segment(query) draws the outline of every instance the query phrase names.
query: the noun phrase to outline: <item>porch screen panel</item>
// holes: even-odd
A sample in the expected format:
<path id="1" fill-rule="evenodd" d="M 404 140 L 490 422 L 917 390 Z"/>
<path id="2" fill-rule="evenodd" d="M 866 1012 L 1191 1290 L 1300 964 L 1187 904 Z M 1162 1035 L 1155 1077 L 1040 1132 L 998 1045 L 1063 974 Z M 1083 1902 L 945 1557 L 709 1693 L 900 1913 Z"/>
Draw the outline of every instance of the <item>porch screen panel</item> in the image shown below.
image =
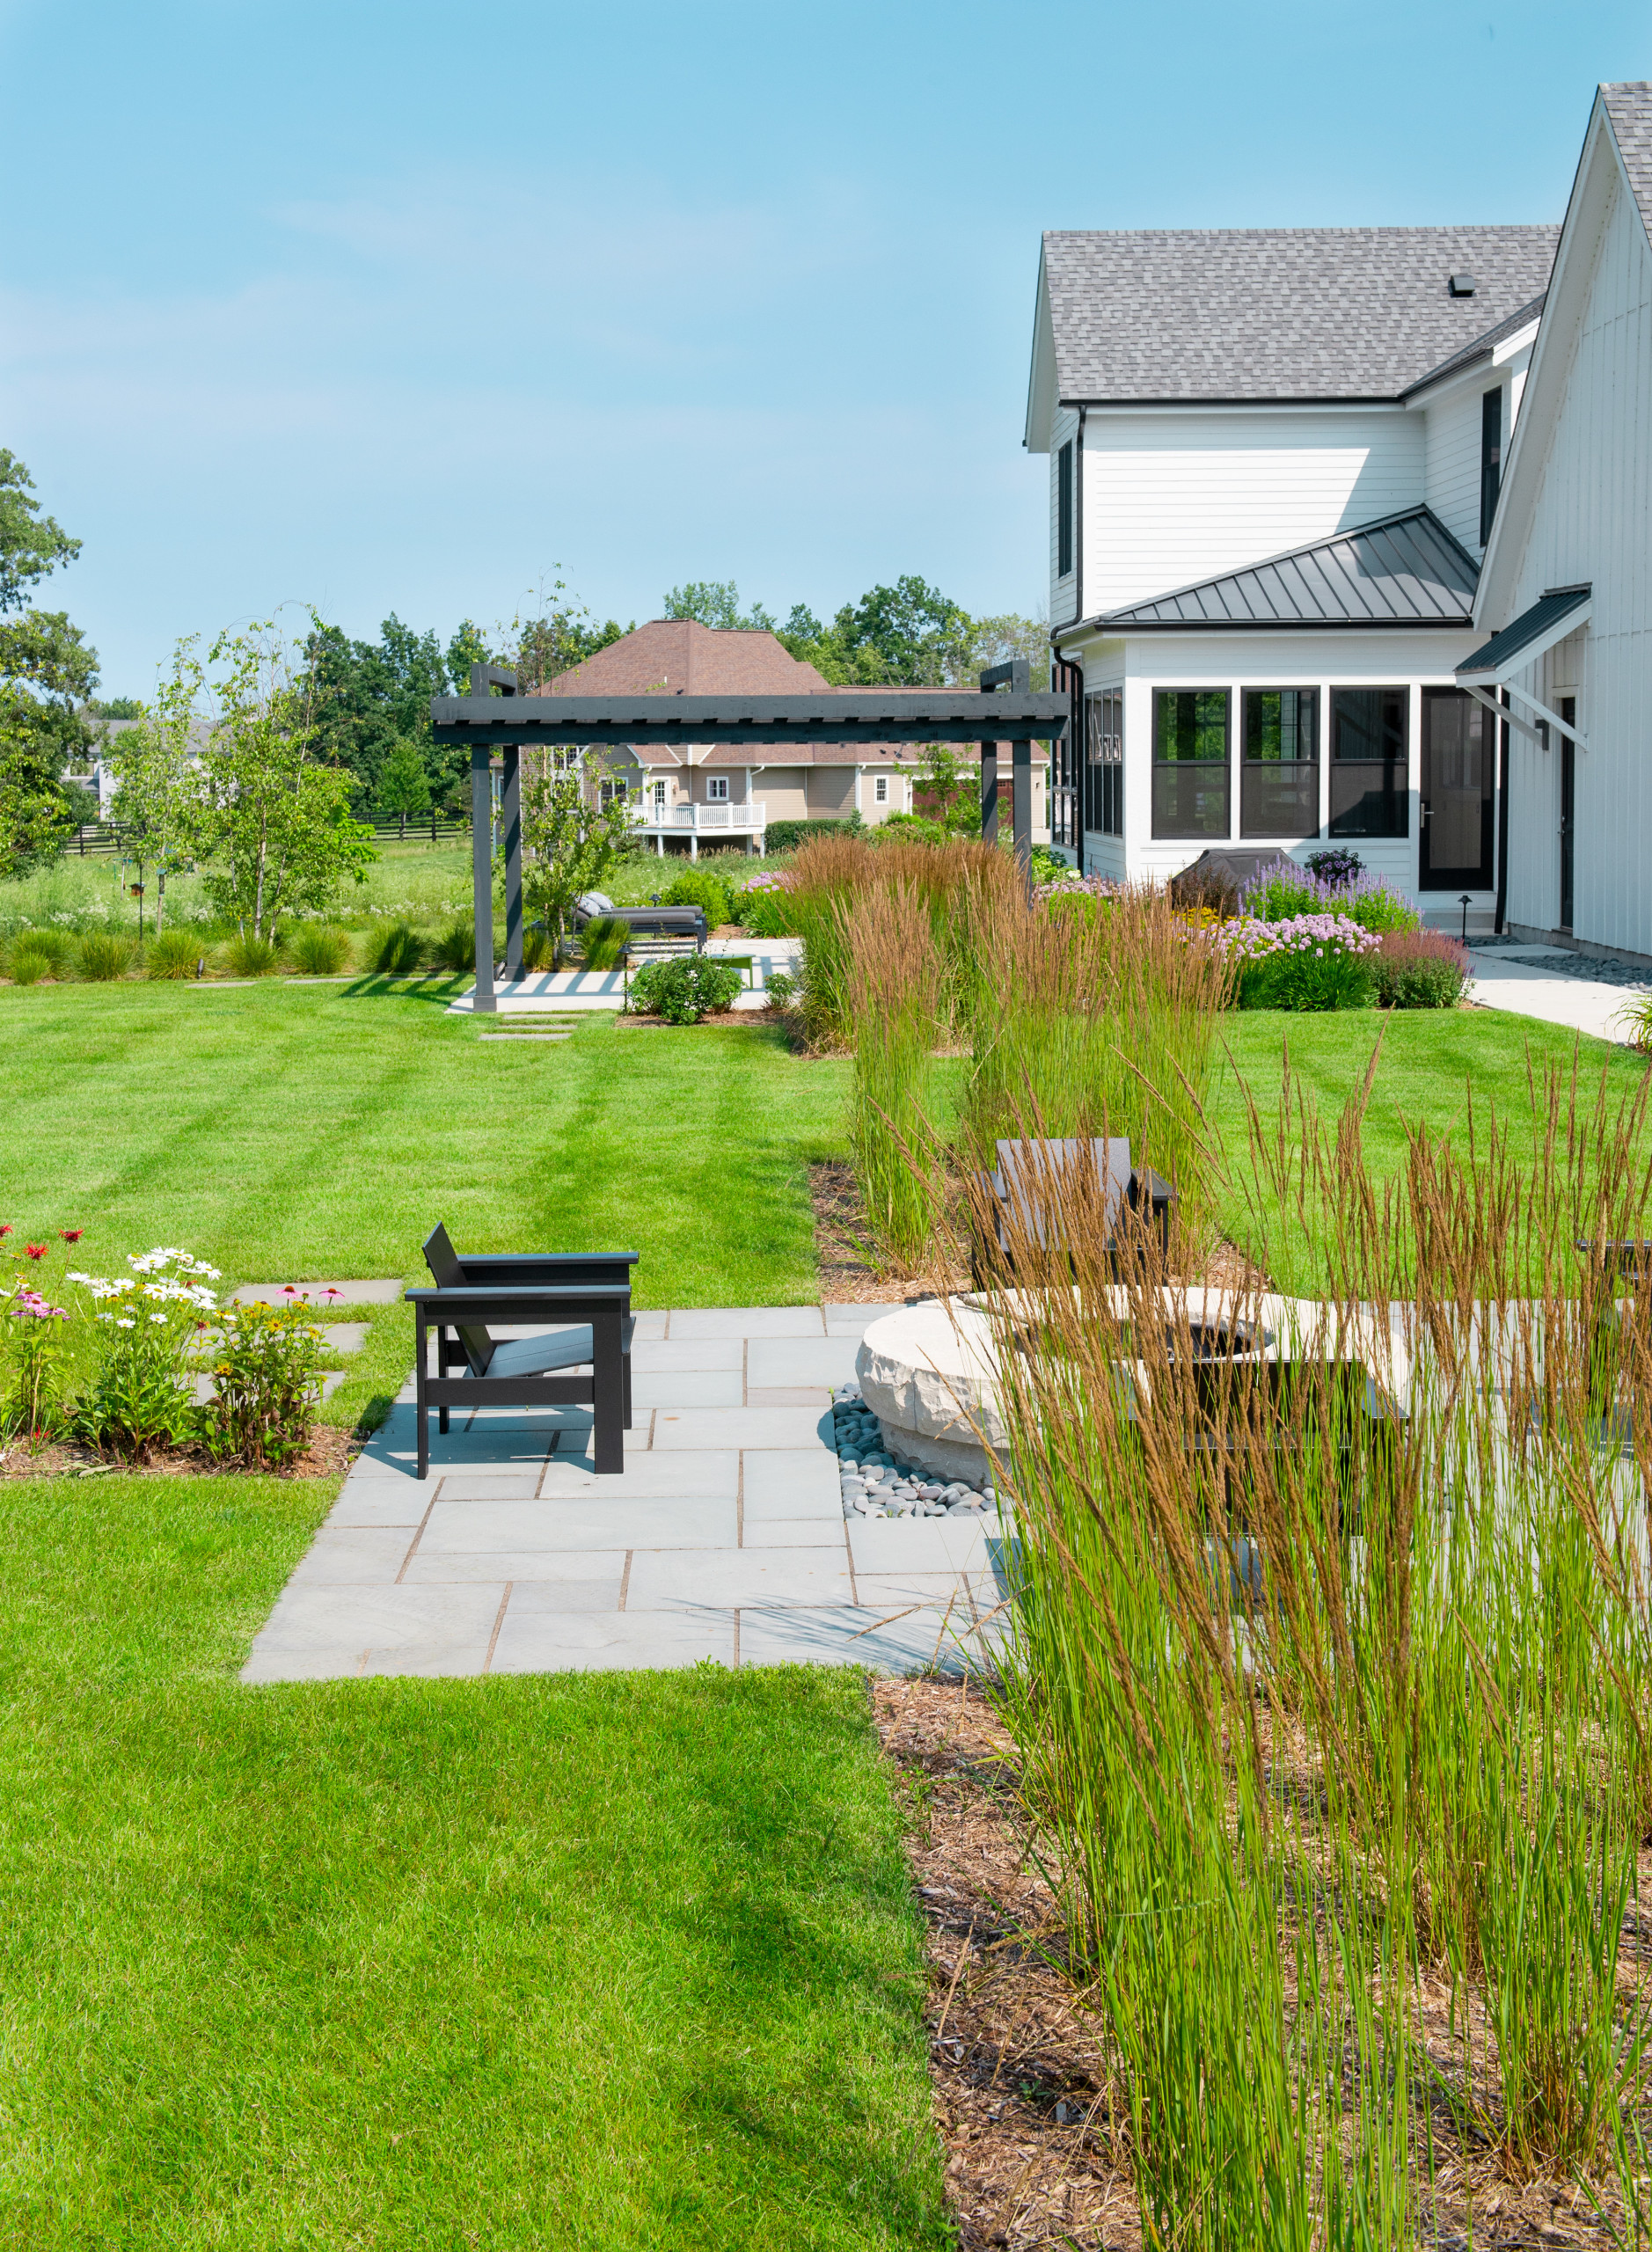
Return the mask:
<path id="1" fill-rule="evenodd" d="M 1258 690 L 1244 691 L 1241 786 L 1241 834 L 1246 837 L 1308 837 L 1319 834 L 1319 794 L 1318 690 Z"/>
<path id="2" fill-rule="evenodd" d="M 1116 837 L 1123 835 L 1122 690 L 1113 688 L 1088 699 L 1086 713 L 1086 753 L 1092 779 L 1091 808 L 1098 832 Z"/>
<path id="3" fill-rule="evenodd" d="M 1155 691 L 1152 784 L 1152 832 L 1155 838 L 1226 839 L 1231 828 L 1230 719 L 1228 691 Z"/>
<path id="4" fill-rule="evenodd" d="M 1408 836 L 1408 693 L 1405 688 L 1337 688 L 1331 691 L 1330 835 L 1334 837 L 1401 837 Z"/>

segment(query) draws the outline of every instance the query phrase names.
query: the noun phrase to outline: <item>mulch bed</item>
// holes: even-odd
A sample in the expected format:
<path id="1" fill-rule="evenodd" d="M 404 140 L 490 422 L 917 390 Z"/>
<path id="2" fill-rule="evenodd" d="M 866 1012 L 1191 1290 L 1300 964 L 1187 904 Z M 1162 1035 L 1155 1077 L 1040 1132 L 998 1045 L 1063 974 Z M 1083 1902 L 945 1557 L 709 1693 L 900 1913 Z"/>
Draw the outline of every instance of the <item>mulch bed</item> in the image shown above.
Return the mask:
<path id="1" fill-rule="evenodd" d="M 1100 2022 L 1067 1973 L 1061 1919 L 1050 1889 L 1029 1865 L 1013 1745 L 979 1685 L 928 1679 L 873 1682 L 874 1721 L 907 1807 L 909 1865 L 926 1931 L 926 2018 L 934 2108 L 961 2252 L 1026 2252 L 1052 2245 L 1083 2252 L 1140 2252 L 1142 2238 L 1128 2162 L 1128 2117 L 1114 2116 Z M 1472 2242 L 1488 2252 L 1526 2252 L 1526 2248 L 1608 2245 L 1613 2239 L 1577 2183 L 1512 2179 L 1495 2149 L 1459 2150 L 1446 2120 L 1436 2111 L 1434 2183 L 1417 2182 L 1418 2241 L 1454 2249 Z M 1455 2058 L 1444 1984 L 1424 1976 L 1418 1996 L 1416 2033 L 1443 2069 Z M 1621 1977 L 1633 1985 L 1647 1975 L 1639 1937 Z M 1615 2191 L 1602 2186 L 1608 2212 L 1626 2241 L 1626 2226 Z M 1652 1889 L 1652 1852 L 1642 1854 L 1641 1890 Z"/>
<path id="2" fill-rule="evenodd" d="M 846 1161 L 824 1161 L 809 1165 L 808 1176 L 822 1297 L 826 1303 L 912 1303 L 971 1287 L 967 1269 L 946 1257 L 948 1247 L 944 1232 L 938 1237 L 936 1250 L 943 1255 L 935 1267 L 914 1275 L 896 1272 L 880 1262 L 867 1227 L 863 1200 L 853 1166 Z"/>
<path id="3" fill-rule="evenodd" d="M 162 1451 L 143 1463 L 128 1463 L 78 1441 L 56 1441 L 32 1454 L 26 1440 L 17 1439 L 0 1452 L 0 1480 L 103 1474 L 112 1473 L 148 1476 L 218 1476 L 236 1473 L 236 1466 L 217 1461 L 199 1448 Z M 308 1451 L 283 1471 L 250 1473 L 301 1479 L 342 1475 L 364 1443 L 358 1434 L 329 1426 L 318 1426 Z"/>

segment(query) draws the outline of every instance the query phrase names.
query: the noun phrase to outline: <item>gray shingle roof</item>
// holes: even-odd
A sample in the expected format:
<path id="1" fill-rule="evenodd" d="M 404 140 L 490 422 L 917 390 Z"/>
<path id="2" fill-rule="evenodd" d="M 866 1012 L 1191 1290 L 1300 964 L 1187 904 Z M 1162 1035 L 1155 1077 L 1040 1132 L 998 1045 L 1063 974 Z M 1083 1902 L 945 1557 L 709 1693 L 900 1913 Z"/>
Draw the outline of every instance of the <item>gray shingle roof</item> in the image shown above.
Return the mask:
<path id="1" fill-rule="evenodd" d="M 1621 82 L 1603 84 L 1600 92 L 1642 220 L 1652 238 L 1652 82 Z"/>
<path id="2" fill-rule="evenodd" d="M 1050 231 L 1042 238 L 1060 399 L 1098 403 L 1157 400 L 1392 398 L 1529 303 L 1546 289 L 1559 229 L 1548 225 L 1304 230 Z M 1467 271 L 1476 278 L 1473 296 L 1452 297 L 1448 277 Z"/>
<path id="3" fill-rule="evenodd" d="M 1478 574 L 1476 565 L 1428 508 L 1419 507 L 1239 570 L 1106 615 L 1092 623 L 1116 629 L 1371 625 L 1468 625 Z"/>
<path id="4" fill-rule="evenodd" d="M 1422 388 L 1480 360 L 1490 358 L 1497 346 L 1540 318 L 1546 298 L 1546 292 L 1519 309 L 1407 387 L 1406 396 L 1411 396 Z"/>

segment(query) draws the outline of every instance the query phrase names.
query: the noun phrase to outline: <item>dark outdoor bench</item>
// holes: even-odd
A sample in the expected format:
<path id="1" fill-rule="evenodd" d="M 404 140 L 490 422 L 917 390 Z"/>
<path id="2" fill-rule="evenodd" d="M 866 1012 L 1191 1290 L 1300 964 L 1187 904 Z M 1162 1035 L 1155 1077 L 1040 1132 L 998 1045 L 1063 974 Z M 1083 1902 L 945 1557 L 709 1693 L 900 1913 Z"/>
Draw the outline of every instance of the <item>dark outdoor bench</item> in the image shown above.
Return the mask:
<path id="1" fill-rule="evenodd" d="M 1000 1267 L 1014 1269 L 1007 1219 L 1013 1213 L 1018 1232 L 1043 1247 L 1049 1239 L 1052 1219 L 1057 1238 L 1063 1232 L 1061 1207 L 1083 1181 L 1085 1144 L 1076 1138 L 1044 1140 L 1000 1140 L 996 1143 L 997 1170 L 979 1177 L 987 1196 Z M 1127 1137 L 1094 1137 L 1088 1144 L 1101 1195 L 1104 1228 L 1109 1248 L 1115 1244 L 1125 1211 L 1148 1214 L 1162 1255 L 1167 1254 L 1171 1217 L 1176 1197 L 1175 1189 L 1151 1168 L 1134 1169 Z M 987 1247 L 978 1234 L 972 1252 L 972 1275 L 976 1288 L 987 1282 Z"/>
<path id="2" fill-rule="evenodd" d="M 710 930 L 704 910 L 696 904 L 607 909 L 592 912 L 576 908 L 573 918 L 576 931 L 594 920 L 612 920 L 627 924 L 632 938 L 692 942 L 698 951 L 703 951 Z"/>
<path id="3" fill-rule="evenodd" d="M 454 1407 L 591 1405 L 595 1468 L 599 1474 L 618 1474 L 624 1470 L 624 1431 L 631 1427 L 631 1349 L 635 1323 L 630 1310 L 630 1274 L 639 1254 L 459 1255 L 439 1225 L 424 1247 L 436 1287 L 406 1291 L 417 1316 L 416 1400 L 419 1477 L 428 1474 L 428 1414 L 435 1408 L 443 1434 Z M 535 1326 L 531 1336 L 496 1338 L 488 1325 Z M 435 1372 L 431 1374 L 429 1339 L 433 1327 L 436 1336 Z"/>

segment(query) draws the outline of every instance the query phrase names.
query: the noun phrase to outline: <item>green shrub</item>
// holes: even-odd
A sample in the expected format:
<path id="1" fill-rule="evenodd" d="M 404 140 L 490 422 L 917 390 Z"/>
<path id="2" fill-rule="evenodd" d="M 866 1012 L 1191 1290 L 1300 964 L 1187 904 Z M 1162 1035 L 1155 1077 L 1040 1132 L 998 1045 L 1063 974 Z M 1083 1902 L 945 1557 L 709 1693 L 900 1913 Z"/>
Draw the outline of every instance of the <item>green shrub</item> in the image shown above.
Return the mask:
<path id="1" fill-rule="evenodd" d="M 1320 952 L 1281 951 L 1249 964 L 1241 975 L 1238 995 L 1239 1007 L 1313 1012 L 1368 1007 L 1376 992 L 1369 959 L 1334 947 Z"/>
<path id="2" fill-rule="evenodd" d="M 1401 931 L 1387 934 L 1368 961 L 1378 1005 L 1401 1009 L 1451 1007 L 1460 998 L 1471 971 L 1468 955 L 1458 941 L 1440 932 Z"/>
<path id="3" fill-rule="evenodd" d="M 216 1393 L 200 1415 L 202 1438 L 211 1454 L 250 1470 L 281 1470 L 309 1449 L 320 1397 L 319 1364 L 325 1337 L 309 1306 L 274 1306 L 263 1303 L 231 1304 L 222 1309 L 220 1333 L 209 1366 Z"/>
<path id="4" fill-rule="evenodd" d="M 181 980 L 192 977 L 207 950 L 203 941 L 193 932 L 169 927 L 150 940 L 144 951 L 144 969 L 150 979 Z"/>
<path id="5" fill-rule="evenodd" d="M 432 949 L 432 958 L 436 966 L 455 974 L 471 972 L 475 968 L 475 937 L 473 923 L 468 919 L 456 919 L 435 941 Z"/>
<path id="6" fill-rule="evenodd" d="M 908 844 L 941 845 L 950 841 L 949 832 L 939 823 L 922 815 L 903 813 L 888 815 L 884 821 L 871 827 L 868 832 L 870 842 L 897 841 Z"/>
<path id="7" fill-rule="evenodd" d="M 406 921 L 398 921 L 382 934 L 372 952 L 371 967 L 376 975 L 397 976 L 413 974 L 420 969 L 423 956 L 423 946 L 418 933 Z"/>
<path id="8" fill-rule="evenodd" d="M 598 916 L 587 924 L 581 934 L 584 966 L 590 970 L 610 970 L 619 964 L 631 938 L 630 925 L 621 918 L 617 916 Z"/>
<path id="9" fill-rule="evenodd" d="M 711 958 L 698 956 L 646 963 L 630 984 L 630 1006 L 633 1013 L 658 1014 L 669 1023 L 680 1025 L 694 1024 L 705 1014 L 729 1008 L 742 983 L 740 970 Z"/>
<path id="10" fill-rule="evenodd" d="M 558 962 L 558 942 L 552 933 L 542 927 L 533 927 L 524 932 L 523 947 L 523 968 L 536 974 L 554 971 Z"/>
<path id="11" fill-rule="evenodd" d="M 732 920 L 728 891 L 721 881 L 708 870 L 692 867 L 676 878 L 662 896 L 664 905 L 698 905 L 704 910 L 708 925 L 714 931 Z"/>
<path id="12" fill-rule="evenodd" d="M 846 817 L 822 817 L 779 821 L 768 823 L 764 834 L 764 855 L 770 857 L 794 851 L 799 845 L 813 837 L 862 831 L 866 826 L 858 810 Z"/>
<path id="13" fill-rule="evenodd" d="M 302 924 L 289 941 L 289 950 L 295 966 L 305 975 L 321 976 L 335 976 L 348 967 L 352 951 L 350 939 L 342 930 L 313 924 Z"/>
<path id="14" fill-rule="evenodd" d="M 9 969 L 12 981 L 18 985 L 30 985 L 42 979 L 59 976 L 62 969 L 62 959 L 41 941 L 44 934 L 30 932 L 14 940 L 9 950 Z"/>
<path id="15" fill-rule="evenodd" d="M 1350 894 L 1339 903 L 1340 910 L 1363 928 L 1376 934 L 1415 932 L 1421 926 L 1421 915 L 1408 902 L 1379 881 L 1373 881 L 1365 888 Z"/>
<path id="16" fill-rule="evenodd" d="M 279 967 L 279 947 L 274 940 L 238 934 L 228 941 L 224 949 L 224 961 L 233 976 L 252 978 L 274 975 Z"/>
<path id="17" fill-rule="evenodd" d="M 93 932 L 81 939 L 77 950 L 77 969 L 82 978 L 91 982 L 111 982 L 123 977 L 131 963 L 135 949 L 132 940 L 114 932 Z"/>

